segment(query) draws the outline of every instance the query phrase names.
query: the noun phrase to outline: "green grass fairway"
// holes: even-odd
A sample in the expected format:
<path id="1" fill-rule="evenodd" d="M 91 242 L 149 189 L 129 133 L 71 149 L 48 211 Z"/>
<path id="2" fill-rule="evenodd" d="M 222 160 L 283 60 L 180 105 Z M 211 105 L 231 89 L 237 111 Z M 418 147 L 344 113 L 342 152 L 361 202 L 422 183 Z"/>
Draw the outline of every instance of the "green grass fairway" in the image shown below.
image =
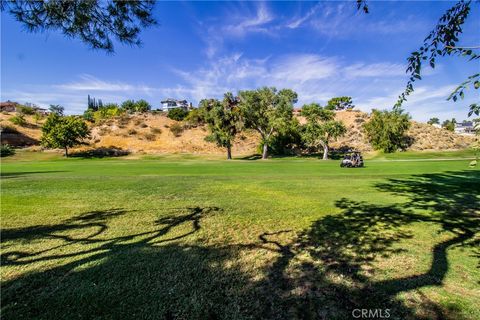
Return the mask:
<path id="1" fill-rule="evenodd" d="M 338 161 L 311 159 L 237 160 L 227 161 L 190 156 L 152 156 L 139 159 L 60 159 L 55 154 L 21 153 L 10 159 L 2 160 L 1 213 L 2 243 L 1 262 L 2 290 L 2 319 L 329 319 L 350 319 L 354 309 L 370 309 L 391 319 L 480 319 L 480 195 L 480 170 L 468 168 L 468 160 L 426 161 L 407 156 L 410 161 L 368 161 L 363 169 L 341 169 Z"/>

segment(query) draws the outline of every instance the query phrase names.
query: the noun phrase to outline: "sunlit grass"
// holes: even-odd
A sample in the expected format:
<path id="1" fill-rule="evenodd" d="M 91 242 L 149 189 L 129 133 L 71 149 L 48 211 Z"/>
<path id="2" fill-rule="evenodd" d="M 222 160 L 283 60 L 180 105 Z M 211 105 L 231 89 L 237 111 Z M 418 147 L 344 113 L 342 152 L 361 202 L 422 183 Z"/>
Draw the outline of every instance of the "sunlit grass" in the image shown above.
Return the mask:
<path id="1" fill-rule="evenodd" d="M 103 159 L 64 159 L 58 155 L 20 152 L 16 157 L 2 162 L 2 312 L 5 319 L 35 318 L 40 319 L 65 318 L 169 318 L 173 319 L 314 318 L 345 319 L 356 307 L 391 308 L 393 319 L 424 318 L 476 319 L 480 317 L 476 303 L 480 300 L 478 258 L 478 210 L 479 170 L 468 168 L 468 161 L 368 162 L 363 169 L 341 169 L 337 161 L 323 161 L 312 158 L 225 161 L 217 158 L 188 155 L 165 155 Z"/>

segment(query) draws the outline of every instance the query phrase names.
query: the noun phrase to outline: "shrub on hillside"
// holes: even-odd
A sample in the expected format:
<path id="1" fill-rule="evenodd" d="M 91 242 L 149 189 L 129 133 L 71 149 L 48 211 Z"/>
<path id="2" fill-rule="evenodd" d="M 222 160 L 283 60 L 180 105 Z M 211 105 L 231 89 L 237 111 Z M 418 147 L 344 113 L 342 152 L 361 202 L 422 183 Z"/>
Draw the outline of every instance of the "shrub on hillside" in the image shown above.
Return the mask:
<path id="1" fill-rule="evenodd" d="M 19 112 L 25 115 L 34 115 L 36 112 L 34 108 L 26 106 L 20 106 L 19 108 Z"/>
<path id="2" fill-rule="evenodd" d="M 131 120 L 129 116 L 130 115 L 124 114 L 123 114 L 118 117 L 118 123 L 121 125 L 127 125 L 130 121 Z"/>
<path id="3" fill-rule="evenodd" d="M 37 112 L 36 111 L 33 115 L 33 118 L 35 122 L 36 123 L 38 124 L 40 120 L 41 120 L 45 117 L 43 115 Z"/>
<path id="4" fill-rule="evenodd" d="M 14 155 L 15 153 L 15 151 L 10 145 L 6 144 L 4 145 L 0 145 L 0 157 L 4 157 Z"/>
<path id="5" fill-rule="evenodd" d="M 131 100 L 127 100 L 122 103 L 121 108 L 125 111 L 129 113 L 139 112 L 143 113 L 148 111 L 151 110 L 151 106 L 146 100 L 142 99 L 137 101 Z"/>
<path id="6" fill-rule="evenodd" d="M 188 115 L 188 111 L 186 111 L 180 108 L 176 108 L 168 111 L 168 113 L 167 117 L 173 120 L 180 121 L 184 120 L 187 116 Z"/>
<path id="7" fill-rule="evenodd" d="M 146 140 L 151 141 L 157 140 L 156 139 L 156 135 L 151 133 L 146 133 L 144 136 Z"/>
<path id="8" fill-rule="evenodd" d="M 170 126 L 170 130 L 175 137 L 180 137 L 184 130 L 183 126 L 177 123 L 175 123 Z"/>
<path id="9" fill-rule="evenodd" d="M 27 123 L 24 116 L 21 113 L 10 118 L 9 121 L 16 125 L 23 126 L 25 126 Z"/>
<path id="10" fill-rule="evenodd" d="M 205 116 L 203 108 L 196 108 L 192 110 L 191 110 L 185 118 L 185 122 L 191 127 L 197 127 L 197 126 L 205 124 Z"/>
<path id="11" fill-rule="evenodd" d="M 151 126 L 150 130 L 152 134 L 161 134 L 162 132 L 162 130 L 160 128 L 152 127 Z"/>

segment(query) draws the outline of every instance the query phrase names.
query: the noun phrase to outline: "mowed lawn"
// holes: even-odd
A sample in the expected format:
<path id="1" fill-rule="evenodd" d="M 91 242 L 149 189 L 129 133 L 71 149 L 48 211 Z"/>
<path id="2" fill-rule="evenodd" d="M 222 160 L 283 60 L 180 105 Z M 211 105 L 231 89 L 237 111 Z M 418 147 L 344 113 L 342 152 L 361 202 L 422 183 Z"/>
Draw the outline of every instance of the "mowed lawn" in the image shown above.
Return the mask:
<path id="1" fill-rule="evenodd" d="M 341 169 L 338 162 L 309 159 L 237 160 L 227 161 L 190 156 L 101 159 L 63 159 L 24 153 L 14 159 L 2 160 L 1 213 L 2 245 L 1 260 L 2 292 L 2 319 L 350 319 L 354 309 L 379 309 L 391 319 L 480 319 L 480 211 L 480 170 L 468 168 L 468 160 L 406 161 L 366 161 L 367 168 Z"/>

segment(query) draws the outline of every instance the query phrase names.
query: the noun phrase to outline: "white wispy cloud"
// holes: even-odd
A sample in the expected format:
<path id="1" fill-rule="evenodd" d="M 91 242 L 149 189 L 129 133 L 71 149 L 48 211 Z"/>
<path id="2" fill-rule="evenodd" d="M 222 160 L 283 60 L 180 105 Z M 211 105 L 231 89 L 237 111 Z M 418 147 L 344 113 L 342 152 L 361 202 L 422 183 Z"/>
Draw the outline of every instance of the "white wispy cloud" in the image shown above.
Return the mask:
<path id="1" fill-rule="evenodd" d="M 321 4 L 317 4 L 311 8 L 306 14 L 302 16 L 298 16 L 291 20 L 286 24 L 286 27 L 290 29 L 296 29 L 302 25 L 307 21 L 313 16 L 316 14 Z"/>
<path id="2" fill-rule="evenodd" d="M 358 77 L 377 77 L 396 76 L 400 76 L 405 75 L 405 71 L 406 67 L 402 64 L 388 63 L 377 63 L 371 64 L 361 63 L 357 63 L 352 65 L 348 66 L 343 70 L 346 76 L 355 78 Z"/>
<path id="3" fill-rule="evenodd" d="M 224 14 L 227 19 L 223 18 L 218 21 L 210 21 L 206 22 L 202 21 L 199 22 L 199 34 L 203 39 L 206 45 L 205 52 L 208 58 L 212 58 L 221 51 L 223 45 L 226 39 L 239 38 L 243 38 L 251 34 L 262 34 L 271 36 L 275 36 L 274 32 L 275 27 L 271 25 L 276 17 L 264 2 L 260 2 L 252 7 L 246 7 L 243 5 L 236 6 Z"/>
<path id="4" fill-rule="evenodd" d="M 2 98 L 16 100 L 20 102 L 33 102 L 45 107 L 51 104 L 63 104 L 69 113 L 81 113 L 85 110 L 87 93 L 105 101 L 119 103 L 127 99 L 135 99 L 146 98 L 156 109 L 162 99 L 167 97 L 187 99 L 195 104 L 205 98 L 221 98 L 226 91 L 236 93 L 240 90 L 252 89 L 264 86 L 273 86 L 279 88 L 290 88 L 296 91 L 300 97 L 297 106 L 312 102 L 325 103 L 330 97 L 345 95 L 352 96 L 356 105 L 365 112 L 373 108 L 388 108 L 392 107 L 405 84 L 405 77 L 403 73 L 403 66 L 388 62 L 378 62 L 374 63 L 358 62 L 350 63 L 338 57 L 299 53 L 275 57 L 267 57 L 260 59 L 249 59 L 239 52 L 219 58 L 214 61 L 208 61 L 201 67 L 191 70 L 173 70 L 176 85 L 161 87 L 103 79 L 87 74 L 79 75 L 76 80 L 61 84 L 30 86 L 13 91 L 2 92 Z M 405 105 L 419 119 L 429 118 L 433 109 L 442 114 L 449 113 L 445 99 L 453 89 L 454 85 L 437 87 L 418 86 Z"/>
<path id="5" fill-rule="evenodd" d="M 73 82 L 64 84 L 56 85 L 57 88 L 61 89 L 77 91 L 100 91 L 105 92 L 114 91 L 124 91 L 135 92 L 140 91 L 148 94 L 155 89 L 144 85 L 133 85 L 121 82 L 116 81 L 112 82 L 101 80 L 91 75 L 87 74 L 83 74 L 79 76 L 80 81 Z"/>
<path id="6" fill-rule="evenodd" d="M 254 33 L 259 32 L 264 33 L 268 33 L 268 29 L 265 25 L 273 21 L 274 20 L 274 16 L 269 10 L 264 2 L 260 2 L 257 6 L 253 15 L 248 15 L 244 16 L 243 14 L 233 17 L 231 20 L 233 23 L 225 25 L 222 30 L 230 35 L 242 37 L 249 33 Z"/>
<path id="7" fill-rule="evenodd" d="M 274 79 L 290 82 L 298 82 L 302 83 L 313 80 L 325 79 L 332 76 L 338 70 L 338 63 L 335 58 L 327 58 L 313 54 L 301 54 L 299 55 L 294 55 L 288 56 L 277 61 L 271 72 Z"/>
<path id="8" fill-rule="evenodd" d="M 425 21 L 421 20 L 413 16 L 402 17 L 401 21 L 390 15 L 385 17 L 371 16 L 376 14 L 375 11 L 368 15 L 365 14 L 361 11 L 357 10 L 356 6 L 348 2 L 326 2 L 317 4 L 311 8 L 303 15 L 299 16 L 288 22 L 285 26 L 286 28 L 295 29 L 302 26 L 308 27 L 320 34 L 332 37 L 338 37 L 351 36 L 355 34 L 361 35 L 370 34 L 381 34 L 383 35 L 410 32 L 413 30 L 425 29 L 426 25 Z"/>
<path id="9" fill-rule="evenodd" d="M 184 91 L 190 90 L 191 97 L 197 101 L 206 97 L 219 97 L 226 91 L 236 91 L 246 89 L 251 89 L 263 86 L 274 86 L 278 88 L 291 88 L 299 94 L 299 105 L 312 101 L 323 102 L 336 95 L 352 95 L 356 92 L 369 95 L 373 92 L 379 92 L 381 87 L 377 81 L 387 82 L 397 78 L 402 70 L 399 65 L 383 62 L 373 64 L 359 63 L 349 64 L 337 57 L 331 57 L 312 54 L 293 54 L 281 56 L 276 58 L 268 57 L 261 59 L 249 59 L 244 57 L 237 52 L 208 63 L 203 67 L 190 72 L 179 70 L 174 71 L 185 81 Z"/>

